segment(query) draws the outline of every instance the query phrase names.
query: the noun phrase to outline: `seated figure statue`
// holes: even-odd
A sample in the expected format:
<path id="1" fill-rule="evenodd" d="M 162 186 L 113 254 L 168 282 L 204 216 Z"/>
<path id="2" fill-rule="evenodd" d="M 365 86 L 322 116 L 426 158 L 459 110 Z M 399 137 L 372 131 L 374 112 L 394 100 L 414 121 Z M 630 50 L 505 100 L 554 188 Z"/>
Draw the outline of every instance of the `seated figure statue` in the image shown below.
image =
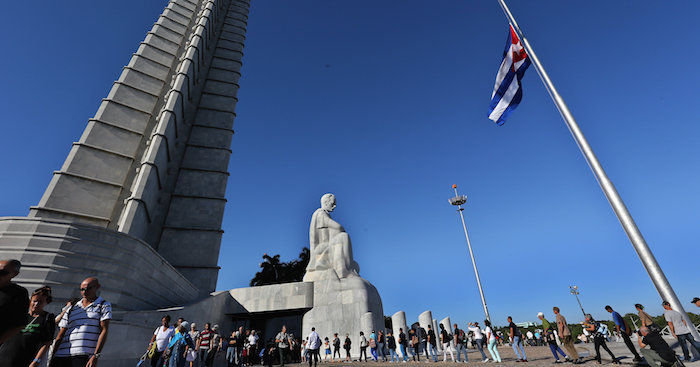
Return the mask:
<path id="1" fill-rule="evenodd" d="M 332 219 L 329 214 L 336 208 L 336 200 L 333 194 L 327 193 L 321 197 L 321 207 L 313 213 L 310 225 L 310 259 L 303 281 L 311 281 L 336 277 L 341 279 L 353 276 L 359 276 L 359 265 L 354 261 L 351 243 L 349 236 L 345 231 L 342 225 Z"/>

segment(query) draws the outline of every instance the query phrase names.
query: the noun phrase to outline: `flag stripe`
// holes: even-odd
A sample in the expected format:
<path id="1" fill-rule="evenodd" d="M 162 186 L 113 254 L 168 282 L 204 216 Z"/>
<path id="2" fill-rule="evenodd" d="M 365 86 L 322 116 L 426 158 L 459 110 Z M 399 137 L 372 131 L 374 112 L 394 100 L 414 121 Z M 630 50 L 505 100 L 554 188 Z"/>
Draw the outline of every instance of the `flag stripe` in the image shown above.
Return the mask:
<path id="1" fill-rule="evenodd" d="M 499 125 L 503 124 L 510 114 L 518 105 L 522 98 L 522 89 L 520 81 L 524 75 L 525 70 L 529 67 L 530 61 L 514 30 L 511 25 L 503 56 L 503 60 L 500 66 L 497 74 L 489 110 L 488 118 L 494 121 Z"/>

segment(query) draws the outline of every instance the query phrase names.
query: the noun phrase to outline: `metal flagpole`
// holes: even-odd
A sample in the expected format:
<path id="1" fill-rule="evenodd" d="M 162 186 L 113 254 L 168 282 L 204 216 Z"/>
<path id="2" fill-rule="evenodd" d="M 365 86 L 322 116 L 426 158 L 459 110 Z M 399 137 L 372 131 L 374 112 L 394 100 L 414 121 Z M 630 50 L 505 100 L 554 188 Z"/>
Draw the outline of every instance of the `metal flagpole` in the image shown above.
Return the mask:
<path id="1" fill-rule="evenodd" d="M 463 214 L 464 209 L 460 206 L 466 202 L 466 196 L 457 194 L 457 185 L 455 184 L 452 186 L 455 192 L 455 197 L 448 200 L 453 205 L 458 206 L 458 211 L 460 215 L 469 251 L 474 270 L 477 283 L 480 294 L 481 299 L 485 314 L 486 319 L 490 321 L 490 317 L 486 303 L 485 298 L 480 279 L 472 249 L 466 226 Z"/>
<path id="2" fill-rule="evenodd" d="M 519 36 L 527 53 L 535 67 L 546 88 L 556 105 L 566 124 L 589 165 L 627 235 L 662 299 L 668 301 L 674 310 L 679 311 L 688 324 L 693 325 L 643 237 L 632 217 L 611 181 L 607 176 L 604 170 L 564 101 L 557 91 L 529 43 L 524 36 L 511 12 L 503 0 L 498 1 L 509 21 Z M 700 336 L 693 326 L 689 328 L 697 340 Z"/>

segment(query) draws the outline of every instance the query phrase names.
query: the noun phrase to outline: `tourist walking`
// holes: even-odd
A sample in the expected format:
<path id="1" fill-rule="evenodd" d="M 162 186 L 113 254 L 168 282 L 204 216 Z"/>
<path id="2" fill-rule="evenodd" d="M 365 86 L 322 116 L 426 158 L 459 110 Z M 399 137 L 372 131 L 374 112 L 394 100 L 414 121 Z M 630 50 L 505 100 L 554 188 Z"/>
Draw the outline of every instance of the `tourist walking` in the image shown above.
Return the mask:
<path id="1" fill-rule="evenodd" d="M 218 353 L 221 349 L 223 344 L 221 335 L 219 333 L 219 326 L 215 324 L 211 329 L 210 346 L 209 350 L 206 357 L 205 366 L 208 367 L 212 367 L 214 364 L 214 360 Z"/>
<path id="2" fill-rule="evenodd" d="M 367 362 L 367 355 L 366 351 L 369 344 L 367 340 L 362 331 L 360 331 L 360 354 L 359 361 L 362 361 L 362 357 L 364 354 L 365 362 Z"/>
<path id="3" fill-rule="evenodd" d="M 509 329 L 509 337 L 512 343 L 512 347 L 514 351 L 517 358 L 522 362 L 527 362 L 527 357 L 525 353 L 522 341 L 522 335 L 517 325 L 516 326 L 511 317 L 509 315 L 507 319 L 509 323 L 508 327 Z"/>
<path id="4" fill-rule="evenodd" d="M 399 328 L 399 331 L 398 342 L 403 359 L 403 363 L 407 361 L 407 348 L 408 346 L 407 337 L 402 328 Z"/>
<path id="5" fill-rule="evenodd" d="M 688 347 L 686 342 L 700 354 L 700 342 L 696 341 L 691 333 L 689 328 L 686 322 L 683 318 L 680 313 L 672 309 L 671 304 L 667 301 L 663 301 L 662 305 L 665 310 L 664 315 L 665 318 L 668 323 L 671 334 L 678 340 L 683 352 L 685 361 L 689 361 L 691 360 Z"/>
<path id="6" fill-rule="evenodd" d="M 438 326 L 441 330 L 440 333 L 440 337 L 442 345 L 443 353 L 443 362 L 447 362 L 446 356 L 448 351 L 449 352 L 453 363 L 455 360 L 454 355 L 451 346 L 452 335 L 447 331 L 442 323 Z"/>
<path id="7" fill-rule="evenodd" d="M 468 362 L 468 358 L 466 344 L 466 334 L 463 330 L 458 328 L 458 324 L 456 322 L 454 325 L 454 335 L 455 345 L 457 353 L 457 362 L 461 362 L 461 354 L 463 354 L 465 363 Z"/>
<path id="8" fill-rule="evenodd" d="M 319 334 L 315 331 L 315 327 L 312 327 L 312 330 L 308 337 L 308 341 L 307 346 L 309 353 L 308 362 L 310 367 L 312 367 L 312 360 L 313 362 L 313 367 L 317 366 L 319 359 L 319 352 L 321 344 L 321 340 Z"/>
<path id="9" fill-rule="evenodd" d="M 211 324 L 207 322 L 204 326 L 204 330 L 199 333 L 199 338 L 196 344 L 196 348 L 198 352 L 199 366 L 201 367 L 205 367 L 206 363 L 206 358 L 209 351 L 211 342 L 211 338 L 213 334 L 211 330 Z"/>
<path id="10" fill-rule="evenodd" d="M 564 316 L 560 314 L 560 310 L 557 306 L 553 307 L 553 312 L 555 313 L 558 332 L 564 346 L 569 353 L 569 357 L 572 359 L 573 363 L 580 363 L 581 361 L 577 351 L 576 351 L 570 329 Z"/>
<path id="11" fill-rule="evenodd" d="M 323 346 L 324 352 L 324 356 L 323 360 L 324 362 L 329 360 L 331 356 L 331 349 L 330 342 L 327 336 L 326 338 L 325 336 Z"/>
<path id="12" fill-rule="evenodd" d="M 279 350 L 280 362 L 280 366 L 284 366 L 286 356 L 289 352 L 290 344 L 291 346 L 290 336 L 287 332 L 286 325 L 283 325 L 281 331 L 277 334 L 275 338 L 275 342 Z"/>
<path id="13" fill-rule="evenodd" d="M 29 308 L 29 299 L 28 292 L 25 288 L 10 281 L 20 273 L 21 263 L 17 260 L 0 260 L 0 345 L 19 333 L 24 328 L 27 323 L 27 312 Z"/>
<path id="14" fill-rule="evenodd" d="M 612 317 L 615 324 L 617 333 L 623 338 L 624 342 L 628 348 L 634 355 L 634 362 L 638 362 L 642 360 L 630 338 L 632 331 L 631 327 L 629 325 L 618 312 L 614 311 L 610 305 L 606 305 L 605 308 L 606 311 L 612 314 Z"/>
<path id="15" fill-rule="evenodd" d="M 184 367 L 186 362 L 185 351 L 186 353 L 187 348 L 195 348 L 195 345 L 188 332 L 189 324 L 187 321 L 182 321 L 178 327 L 178 333 L 174 333 L 167 347 L 169 357 L 167 367 Z"/>
<path id="16" fill-rule="evenodd" d="M 427 338 L 428 347 L 428 351 L 434 362 L 437 362 L 437 341 L 435 333 L 432 329 L 430 325 L 428 325 Z"/>
<path id="17" fill-rule="evenodd" d="M 348 333 L 346 336 L 343 346 L 346 352 L 346 356 L 345 360 L 346 362 L 350 362 L 352 361 L 351 356 L 351 351 L 350 353 L 351 347 L 351 345 L 352 343 Z"/>
<path id="18" fill-rule="evenodd" d="M 151 358 L 151 367 L 162 367 L 164 362 L 165 357 L 163 354 L 167 348 L 171 338 L 174 334 L 174 328 L 170 326 L 171 317 L 168 314 L 162 317 L 160 326 L 156 328 L 149 342 L 147 350 L 155 349 L 153 355 Z"/>
<path id="19" fill-rule="evenodd" d="M 409 337 L 411 345 L 412 351 L 412 360 L 415 361 L 420 361 L 420 355 L 419 351 L 420 345 L 420 340 L 417 334 L 415 329 L 411 328 L 409 331 Z"/>
<path id="20" fill-rule="evenodd" d="M 397 344 L 392 332 L 390 330 L 387 334 L 386 339 L 385 337 L 386 341 L 387 348 L 389 352 L 390 358 L 390 362 L 395 362 L 393 361 L 399 362 L 399 360 L 398 356 L 396 352 Z"/>
<path id="21" fill-rule="evenodd" d="M 492 358 L 494 362 L 501 363 L 502 361 L 499 353 L 497 349 L 497 338 L 489 320 L 484 320 L 484 325 L 486 326 L 485 330 L 487 341 L 487 347 Z"/>
<path id="22" fill-rule="evenodd" d="M 483 350 L 483 334 L 481 329 L 479 326 L 478 321 L 474 323 L 470 323 L 468 329 L 473 332 L 475 343 L 476 341 L 476 346 L 480 353 L 482 357 L 482 362 L 488 362 L 489 360 Z"/>
<path id="23" fill-rule="evenodd" d="M 52 301 L 51 287 L 45 286 L 35 290 L 31 296 L 28 309 L 28 318 L 30 321 L 15 335 L 0 346 L 0 367 L 29 366 L 34 367 L 39 365 L 42 361 L 53 339 L 55 328 L 55 315 L 44 310 L 45 306 Z"/>
<path id="24" fill-rule="evenodd" d="M 416 334 L 420 342 L 417 349 L 416 348 L 416 353 L 420 353 L 420 347 L 424 351 L 426 359 L 430 360 L 428 352 L 428 335 L 426 330 L 422 327 L 418 326 L 416 330 Z"/>
<path id="25" fill-rule="evenodd" d="M 674 351 L 673 351 L 662 337 L 659 330 L 642 326 L 639 330 L 639 334 L 638 343 L 640 347 L 640 351 L 649 366 L 656 367 L 658 361 L 660 366 L 668 366 L 674 363 L 677 359 Z M 650 349 L 644 347 L 648 345 Z"/>
<path id="26" fill-rule="evenodd" d="M 198 341 L 200 334 L 195 323 L 191 323 L 189 334 L 191 339 L 195 344 L 195 348 L 189 348 L 187 351 L 186 361 L 189 361 L 189 367 L 194 367 L 195 361 L 197 358 L 196 341 Z"/>
<path id="27" fill-rule="evenodd" d="M 385 354 L 386 337 L 384 333 L 384 331 L 380 330 L 377 337 L 377 345 L 378 357 L 381 357 L 383 361 L 387 362 L 386 352 Z"/>
<path id="28" fill-rule="evenodd" d="M 594 320 L 590 314 L 585 314 L 584 328 L 591 333 L 592 337 L 593 337 L 594 347 L 596 354 L 595 358 L 598 364 L 601 364 L 600 346 L 601 347 L 608 352 L 612 359 L 613 363 L 618 364 L 620 363 L 610 350 L 605 342 L 605 338 L 608 333 L 607 325 Z"/>
<path id="29" fill-rule="evenodd" d="M 377 348 L 378 347 L 377 340 L 377 336 L 374 330 L 373 330 L 370 335 L 369 340 L 369 345 L 371 353 L 372 356 L 374 361 L 377 361 L 378 357 Z"/>
<path id="30" fill-rule="evenodd" d="M 247 350 L 246 348 L 247 356 L 245 362 L 247 366 L 252 366 L 257 362 L 258 356 L 258 352 L 259 336 L 255 330 L 250 330 L 250 334 L 247 338 Z"/>
<path id="31" fill-rule="evenodd" d="M 54 357 L 51 364 L 52 367 L 68 367 L 80 365 L 96 365 L 107 338 L 109 323 L 112 317 L 112 311 L 110 303 L 97 295 L 100 285 L 97 278 L 91 277 L 81 282 L 80 289 L 83 298 L 73 306 L 63 317 L 59 323 L 59 332 L 54 343 Z"/>
<path id="32" fill-rule="evenodd" d="M 644 311 L 644 306 L 640 304 L 635 304 L 635 307 L 638 313 L 642 326 L 646 326 L 649 327 L 653 325 L 655 325 L 652 318 L 648 313 Z"/>
<path id="33" fill-rule="evenodd" d="M 338 338 L 338 333 L 334 333 L 334 337 L 332 342 L 333 344 L 333 352 L 332 359 L 334 362 L 335 358 L 337 352 L 338 358 L 339 359 L 341 359 L 342 358 L 340 352 L 340 344 L 341 344 L 339 336 Z"/>
<path id="34" fill-rule="evenodd" d="M 543 313 L 539 312 L 537 316 L 542 322 L 543 335 L 545 340 L 549 346 L 550 350 L 554 356 L 555 360 L 555 363 L 561 363 L 558 354 L 560 354 L 565 360 L 569 361 L 568 357 L 558 345 L 556 340 L 556 336 L 554 328 L 550 322 L 545 318 Z"/>
<path id="35" fill-rule="evenodd" d="M 228 339 L 228 342 L 226 350 L 226 359 L 228 367 L 239 366 L 241 361 L 240 360 L 241 353 L 244 343 L 243 338 L 243 327 L 238 328 L 240 329 L 232 332 Z"/>

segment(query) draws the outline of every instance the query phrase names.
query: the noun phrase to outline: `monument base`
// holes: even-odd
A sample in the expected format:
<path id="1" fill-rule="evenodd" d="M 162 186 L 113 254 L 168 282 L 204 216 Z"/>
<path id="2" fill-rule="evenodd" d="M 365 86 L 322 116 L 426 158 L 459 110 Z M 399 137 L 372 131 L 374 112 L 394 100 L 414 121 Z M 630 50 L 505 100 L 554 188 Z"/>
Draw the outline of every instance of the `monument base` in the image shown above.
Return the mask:
<path id="1" fill-rule="evenodd" d="M 360 332 L 362 330 L 367 338 L 372 331 L 384 330 L 383 307 L 379 293 L 373 285 L 363 278 L 356 276 L 340 279 L 328 276 L 313 282 L 313 308 L 306 313 L 303 318 L 302 334 L 305 338 L 311 332 L 311 328 L 315 327 L 318 334 L 323 338 L 327 337 L 332 341 L 334 333 L 338 333 L 342 345 L 347 333 L 352 341 L 351 350 L 351 356 L 359 356 Z"/>

